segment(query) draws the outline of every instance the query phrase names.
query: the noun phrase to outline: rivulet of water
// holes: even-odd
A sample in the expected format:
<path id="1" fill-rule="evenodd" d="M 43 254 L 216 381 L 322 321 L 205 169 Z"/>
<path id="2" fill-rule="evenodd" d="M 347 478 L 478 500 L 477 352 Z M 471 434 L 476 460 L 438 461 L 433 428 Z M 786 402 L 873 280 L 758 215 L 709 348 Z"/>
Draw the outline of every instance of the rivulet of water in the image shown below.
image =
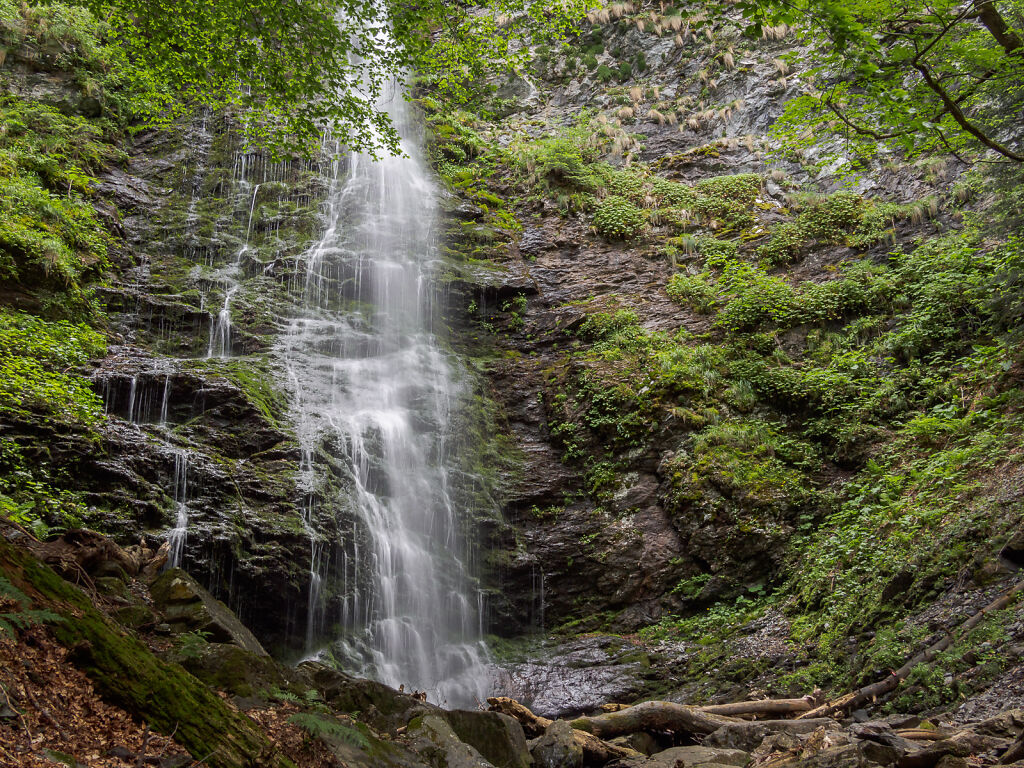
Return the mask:
<path id="1" fill-rule="evenodd" d="M 481 608 L 473 575 L 463 512 L 452 501 L 453 456 L 450 447 L 453 414 L 464 394 L 457 362 L 440 344 L 433 327 L 434 271 L 438 262 L 436 188 L 411 136 L 416 128 L 408 106 L 396 89 L 381 102 L 403 137 L 404 155 L 378 159 L 353 152 L 335 163 L 324 235 L 305 257 L 306 274 L 301 311 L 290 322 L 280 348 L 293 390 L 294 414 L 303 451 L 302 484 L 311 488 L 318 470 L 313 454 L 331 444 L 347 468 L 357 524 L 351 541 L 331 542 L 342 581 L 341 633 L 332 646 L 362 672 L 391 685 L 425 691 L 432 700 L 449 706 L 470 705 L 487 695 L 486 652 L 481 642 Z M 309 653 L 315 653 L 323 614 L 321 585 L 327 560 L 311 506 L 303 515 L 311 545 Z"/>

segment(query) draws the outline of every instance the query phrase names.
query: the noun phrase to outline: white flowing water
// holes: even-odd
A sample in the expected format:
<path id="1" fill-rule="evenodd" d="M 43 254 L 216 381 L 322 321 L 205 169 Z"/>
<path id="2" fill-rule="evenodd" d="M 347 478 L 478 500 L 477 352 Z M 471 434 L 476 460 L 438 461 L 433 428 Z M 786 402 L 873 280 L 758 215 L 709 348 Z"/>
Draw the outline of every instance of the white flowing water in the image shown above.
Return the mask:
<path id="1" fill-rule="evenodd" d="M 212 318 L 207 357 L 229 358 L 232 354 L 231 331 L 232 327 L 231 302 L 241 285 L 243 260 L 249 248 L 249 239 L 252 227 L 252 219 L 260 184 L 256 184 L 253 190 L 249 210 L 244 242 L 236 255 L 235 261 L 223 270 L 218 279 L 224 285 L 224 297 L 223 304 L 216 317 Z M 245 179 L 245 166 L 243 165 L 240 185 L 244 188 L 248 185 Z"/>
<path id="2" fill-rule="evenodd" d="M 451 706 L 475 704 L 487 695 L 486 651 L 481 641 L 481 607 L 473 577 L 464 517 L 452 502 L 451 417 L 463 394 L 457 362 L 439 344 L 433 330 L 433 270 L 437 262 L 435 188 L 412 140 L 403 142 L 405 156 L 377 159 L 357 153 L 335 163 L 325 231 L 319 243 L 307 253 L 303 311 L 292 320 L 281 349 L 294 392 L 294 410 L 303 451 L 302 484 L 307 490 L 317 483 L 314 454 L 328 446 L 348 468 L 350 500 L 358 524 L 350 542 L 330 542 L 343 594 L 340 612 L 343 633 L 331 646 L 334 656 L 387 684 L 426 692 L 431 700 Z M 315 510 L 308 504 L 303 516 L 311 544 L 308 644 L 322 636 L 321 586 L 326 562 L 323 537 L 315 528 Z M 406 102 L 394 91 L 385 106 L 403 137 L 411 135 L 413 127 Z"/>

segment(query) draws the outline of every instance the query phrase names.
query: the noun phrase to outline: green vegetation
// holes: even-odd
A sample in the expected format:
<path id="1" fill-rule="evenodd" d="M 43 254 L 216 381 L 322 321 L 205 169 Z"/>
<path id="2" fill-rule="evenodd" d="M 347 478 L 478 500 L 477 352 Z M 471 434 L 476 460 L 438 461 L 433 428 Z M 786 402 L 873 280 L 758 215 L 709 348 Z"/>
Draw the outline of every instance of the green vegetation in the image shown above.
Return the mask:
<path id="1" fill-rule="evenodd" d="M 42 413 L 64 420 L 88 425 L 100 418 L 102 410 L 100 399 L 92 390 L 87 378 L 69 371 L 105 354 L 105 341 L 101 335 L 87 326 L 66 321 L 49 322 L 24 313 L 12 312 L 0 308 L 0 412 L 10 417 L 25 417 L 32 413 Z"/>
<path id="2" fill-rule="evenodd" d="M 311 713 L 296 713 L 289 718 L 289 722 L 300 726 L 312 737 L 336 740 L 349 745 L 364 749 L 370 746 L 370 742 L 362 732 L 356 728 L 345 725 L 335 718 Z"/>
<path id="3" fill-rule="evenodd" d="M 646 220 L 642 211 L 626 198 L 613 194 L 601 201 L 597 206 L 593 218 L 594 226 L 597 232 L 611 239 L 628 239 L 637 235 L 642 229 Z"/>
<path id="4" fill-rule="evenodd" d="M 14 635 L 19 631 L 38 623 L 60 621 L 62 617 L 51 611 L 33 609 L 29 607 L 31 601 L 26 594 L 16 587 L 5 576 L 0 576 L 0 637 Z"/>
<path id="5" fill-rule="evenodd" d="M 212 691 L 177 665 L 161 661 L 137 639 L 127 636 L 94 608 L 88 597 L 31 556 L 0 540 L 0 567 L 11 585 L 32 598 L 38 608 L 59 614 L 63 619 L 53 625 L 53 633 L 65 647 L 74 649 L 74 663 L 88 675 L 99 692 L 110 701 L 136 714 L 161 733 L 174 733 L 176 741 L 217 768 L 236 768 L 271 754 L 270 745 L 251 720 L 229 707 Z M 291 762 L 278 756 L 271 759 L 270 765 L 285 767 Z"/>
<path id="6" fill-rule="evenodd" d="M 1023 9 L 1019 0 L 978 3 L 966 11 L 954 2 L 932 4 L 915 0 L 897 9 L 863 0 L 839 5 L 823 0 L 761 0 L 740 4 L 759 32 L 768 24 L 804 25 L 820 54 L 808 76 L 839 85 L 791 100 L 777 130 L 792 139 L 806 130 L 805 143 L 814 130 L 838 118 L 848 130 L 847 141 L 865 157 L 874 156 L 881 141 L 911 153 L 988 152 L 1003 161 L 1024 162 L 1024 150 L 1015 120 L 1024 99 L 1024 78 L 1020 64 L 1024 41 L 1020 27 Z"/>

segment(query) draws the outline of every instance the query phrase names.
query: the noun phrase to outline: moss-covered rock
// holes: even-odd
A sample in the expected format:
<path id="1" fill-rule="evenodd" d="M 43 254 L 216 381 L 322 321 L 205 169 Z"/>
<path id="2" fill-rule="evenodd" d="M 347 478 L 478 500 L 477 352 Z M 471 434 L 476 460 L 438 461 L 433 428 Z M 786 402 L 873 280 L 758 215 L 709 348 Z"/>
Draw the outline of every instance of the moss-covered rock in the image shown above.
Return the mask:
<path id="1" fill-rule="evenodd" d="M 266 652 L 252 633 L 221 601 L 217 600 L 182 569 L 172 568 L 160 575 L 150 588 L 154 603 L 174 632 L 195 632 L 208 633 L 216 642 L 231 643 L 257 656 L 267 656 Z"/>
<path id="2" fill-rule="evenodd" d="M 176 741 L 213 768 L 294 768 L 290 762 L 278 754 L 252 721 L 230 708 L 201 682 L 177 665 L 160 660 L 137 639 L 125 636 L 112 622 L 96 610 L 87 596 L 21 548 L 0 539 L 0 569 L 12 583 L 30 597 L 36 605 L 59 614 L 62 619 L 52 626 L 58 640 L 71 650 L 69 659 L 88 675 L 104 698 L 148 723 L 154 729 L 165 734 L 174 733 Z"/>

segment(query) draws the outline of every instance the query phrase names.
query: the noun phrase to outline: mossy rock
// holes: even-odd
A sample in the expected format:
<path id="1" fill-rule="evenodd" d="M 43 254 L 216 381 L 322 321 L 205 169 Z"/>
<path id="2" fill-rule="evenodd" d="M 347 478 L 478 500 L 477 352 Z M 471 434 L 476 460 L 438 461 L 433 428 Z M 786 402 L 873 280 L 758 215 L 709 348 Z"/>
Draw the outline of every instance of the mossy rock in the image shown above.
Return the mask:
<path id="1" fill-rule="evenodd" d="M 533 763 L 522 727 L 518 721 L 504 714 L 486 711 L 452 710 L 443 715 L 461 741 L 475 748 L 491 763 L 498 768 L 527 768 Z"/>
<path id="2" fill-rule="evenodd" d="M 295 693 L 301 693 L 304 687 L 298 680 L 298 675 L 282 667 L 267 656 L 258 655 L 232 644 L 220 643 L 205 643 L 195 650 L 186 653 L 180 649 L 171 659 L 177 661 L 187 670 L 209 686 L 226 691 L 236 696 L 249 697 L 267 692 L 272 689 L 289 690 Z"/>
<path id="3" fill-rule="evenodd" d="M 150 588 L 155 605 L 175 633 L 193 631 L 209 633 L 214 641 L 234 644 L 258 656 L 268 655 L 254 635 L 225 604 L 215 598 L 182 569 L 172 568 L 160 575 Z"/>
<path id="4" fill-rule="evenodd" d="M 15 586 L 31 597 L 36 606 L 59 614 L 63 619 L 53 624 L 53 632 L 57 640 L 72 651 L 68 659 L 89 677 L 103 698 L 139 718 L 160 733 L 171 735 L 195 757 L 213 768 L 295 768 L 287 758 L 274 754 L 274 749 L 252 721 L 231 709 L 201 682 L 178 665 L 162 661 L 137 639 L 123 635 L 119 628 L 97 610 L 81 590 L 64 581 L 52 570 L 24 550 L 0 540 L 0 569 Z"/>

